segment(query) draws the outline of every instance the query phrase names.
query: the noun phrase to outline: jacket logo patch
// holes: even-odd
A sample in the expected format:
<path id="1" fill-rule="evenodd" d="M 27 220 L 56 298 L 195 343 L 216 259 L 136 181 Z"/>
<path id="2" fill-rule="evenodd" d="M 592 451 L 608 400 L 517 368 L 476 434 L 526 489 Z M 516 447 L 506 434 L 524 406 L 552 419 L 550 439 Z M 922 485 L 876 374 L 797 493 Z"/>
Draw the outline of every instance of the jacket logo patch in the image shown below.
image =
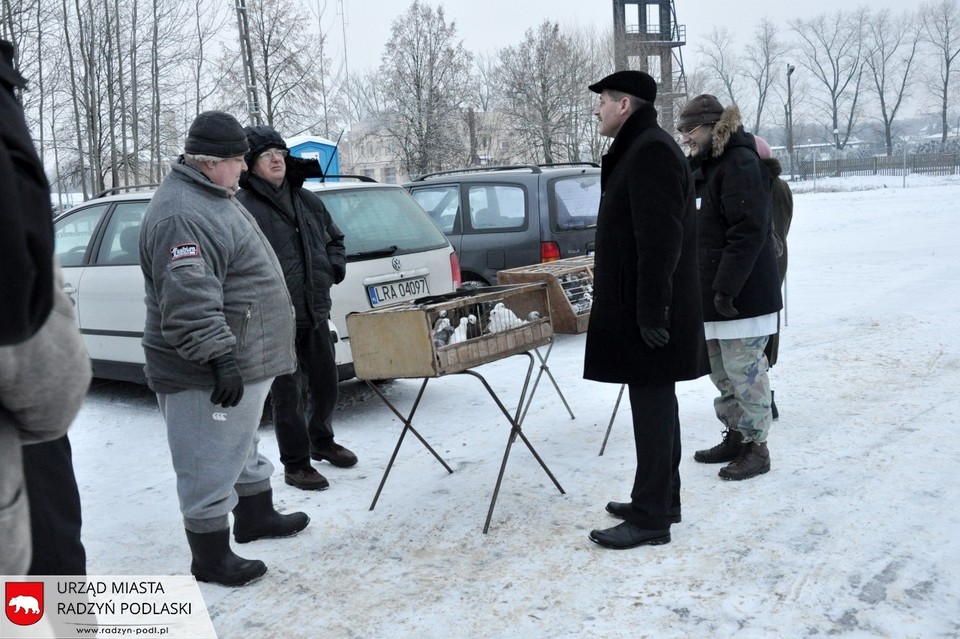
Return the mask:
<path id="1" fill-rule="evenodd" d="M 171 260 L 177 260 L 187 258 L 200 257 L 200 252 L 199 245 L 195 243 L 188 243 L 175 246 L 170 249 Z"/>

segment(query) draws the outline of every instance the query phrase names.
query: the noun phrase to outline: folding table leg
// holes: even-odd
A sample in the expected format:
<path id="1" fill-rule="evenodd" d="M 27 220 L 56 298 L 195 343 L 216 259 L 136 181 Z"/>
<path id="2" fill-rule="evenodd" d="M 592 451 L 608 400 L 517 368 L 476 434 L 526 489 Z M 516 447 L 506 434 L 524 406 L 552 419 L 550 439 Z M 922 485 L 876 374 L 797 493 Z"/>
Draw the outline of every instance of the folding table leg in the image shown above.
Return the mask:
<path id="1" fill-rule="evenodd" d="M 576 419 L 566 399 L 552 373 L 547 365 L 548 360 L 554 343 L 551 339 L 545 356 L 542 356 L 538 348 L 533 349 L 541 363 L 531 391 L 519 420 L 522 423 L 532 402 L 536 390 L 543 374 L 546 373 L 552 384 L 559 396 L 571 419 Z"/>
<path id="2" fill-rule="evenodd" d="M 607 428 L 599 454 L 599 457 L 603 455 L 613 425 L 624 391 L 626 384 L 622 384 L 620 388 L 618 396 Z"/>
<path id="3" fill-rule="evenodd" d="M 412 425 L 412 420 L 421 400 L 429 378 L 424 378 L 421 386 L 408 416 L 404 417 L 393 405 L 377 386 L 368 380 L 365 380 L 367 384 L 395 414 L 402 421 L 404 425 L 380 483 L 369 509 L 373 511 L 404 439 L 405 435 L 409 429 L 443 466 L 450 473 L 454 472 L 439 455 L 419 433 Z"/>
<path id="4" fill-rule="evenodd" d="M 518 435 L 525 444 L 561 494 L 566 494 L 562 487 L 528 440 L 522 432 L 519 411 L 523 404 L 526 391 L 531 376 L 534 363 L 533 356 L 527 352 L 522 354 L 530 356 L 530 361 L 517 409 L 517 415 L 512 416 L 482 375 L 471 370 L 461 371 L 479 379 L 498 407 L 511 424 L 511 430 L 506 447 L 483 530 L 484 535 L 488 532 L 505 471 L 511 448 Z"/>

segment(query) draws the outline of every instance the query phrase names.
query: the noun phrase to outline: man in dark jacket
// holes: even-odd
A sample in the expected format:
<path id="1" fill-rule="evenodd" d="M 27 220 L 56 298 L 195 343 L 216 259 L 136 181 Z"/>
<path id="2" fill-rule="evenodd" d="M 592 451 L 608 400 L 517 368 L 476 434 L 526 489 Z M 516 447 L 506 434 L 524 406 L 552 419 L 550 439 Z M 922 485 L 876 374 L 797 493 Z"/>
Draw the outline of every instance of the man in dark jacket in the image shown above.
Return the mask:
<path id="1" fill-rule="evenodd" d="M 637 454 L 637 465 L 630 503 L 609 502 L 607 512 L 625 521 L 611 529 L 591 531 L 590 539 L 603 546 L 617 549 L 669 543 L 671 524 L 681 521 L 680 486 L 680 427 L 675 382 L 697 378 L 709 372 L 704 341 L 697 264 L 697 226 L 693 180 L 687 163 L 675 140 L 658 125 L 655 107 L 656 83 L 648 74 L 638 71 L 619 71 L 588 87 L 601 96 L 595 110 L 600 135 L 615 138 L 601 165 L 602 192 L 596 235 L 594 298 L 586 342 L 584 377 L 598 381 L 628 384 Z"/>
<path id="2" fill-rule="evenodd" d="M 695 453 L 695 460 L 704 463 L 731 462 L 718 472 L 722 479 L 745 480 L 769 471 L 770 460 L 766 442 L 772 420 L 768 365 L 764 350 L 769 336 L 777 331 L 777 313 L 782 307 L 780 284 L 771 229 L 771 175 L 758 156 L 753 136 L 743 130 L 738 109 L 734 105 L 725 109 L 713 95 L 705 94 L 693 98 L 681 113 L 677 126 L 688 146 L 697 189 L 702 303 L 712 380 L 721 394 L 714 403 L 717 416 L 726 427 L 721 444 Z"/>
<path id="3" fill-rule="evenodd" d="M 294 373 L 278 377 L 271 388 L 275 430 L 286 483 L 304 490 L 323 490 L 329 487 L 329 481 L 313 468 L 310 460 L 325 460 L 338 467 L 352 467 L 358 460 L 352 452 L 335 442 L 332 422 L 338 395 L 338 378 L 334 346 L 328 323 L 331 309 L 330 288 L 344 279 L 346 264 L 343 236 L 318 196 L 302 187 L 306 171 L 296 164 L 305 161 L 290 157 L 284 139 L 270 126 L 257 125 L 245 129 L 250 150 L 246 157 L 249 171 L 241 177 L 242 190 L 237 197 L 256 219 L 272 246 L 280 262 L 296 313 L 296 345 L 298 368 Z"/>

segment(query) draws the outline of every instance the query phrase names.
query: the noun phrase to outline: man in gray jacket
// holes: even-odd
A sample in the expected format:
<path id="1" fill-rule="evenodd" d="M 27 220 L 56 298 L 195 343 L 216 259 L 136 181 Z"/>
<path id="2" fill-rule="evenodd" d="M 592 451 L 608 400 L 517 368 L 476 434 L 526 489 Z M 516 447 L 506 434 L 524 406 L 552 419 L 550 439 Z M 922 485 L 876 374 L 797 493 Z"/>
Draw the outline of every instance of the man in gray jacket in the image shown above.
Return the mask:
<path id="1" fill-rule="evenodd" d="M 156 392 L 166 425 L 186 534 L 193 556 L 191 571 L 197 579 L 237 587 L 260 577 L 267 571 L 262 561 L 241 559 L 231 551 L 229 540 L 229 512 L 234 513 L 234 536 L 236 543 L 293 535 L 304 529 L 310 520 L 304 512 L 282 515 L 274 510 L 270 480 L 274 466 L 258 451 L 258 427 L 266 397 L 274 377 L 294 371 L 294 312 L 279 263 L 255 221 L 234 197 L 248 147 L 241 124 L 228 113 L 212 111 L 199 114 L 190 127 L 184 151 L 152 198 L 141 227 L 140 260 L 145 279 L 147 315 L 143 341 L 148 385 Z"/>

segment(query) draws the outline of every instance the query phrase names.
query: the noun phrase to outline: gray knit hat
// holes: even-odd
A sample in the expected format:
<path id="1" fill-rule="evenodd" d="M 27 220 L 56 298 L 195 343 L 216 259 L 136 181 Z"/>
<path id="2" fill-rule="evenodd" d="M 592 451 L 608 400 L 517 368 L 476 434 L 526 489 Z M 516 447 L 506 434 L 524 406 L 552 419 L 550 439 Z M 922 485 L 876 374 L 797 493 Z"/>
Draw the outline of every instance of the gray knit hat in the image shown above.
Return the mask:
<path id="1" fill-rule="evenodd" d="M 208 111 L 199 114 L 191 124 L 185 144 L 185 153 L 193 155 L 204 155 L 221 158 L 227 158 L 241 156 L 247 153 L 249 147 L 246 136 L 242 127 L 235 117 L 227 113 L 219 111 Z"/>

